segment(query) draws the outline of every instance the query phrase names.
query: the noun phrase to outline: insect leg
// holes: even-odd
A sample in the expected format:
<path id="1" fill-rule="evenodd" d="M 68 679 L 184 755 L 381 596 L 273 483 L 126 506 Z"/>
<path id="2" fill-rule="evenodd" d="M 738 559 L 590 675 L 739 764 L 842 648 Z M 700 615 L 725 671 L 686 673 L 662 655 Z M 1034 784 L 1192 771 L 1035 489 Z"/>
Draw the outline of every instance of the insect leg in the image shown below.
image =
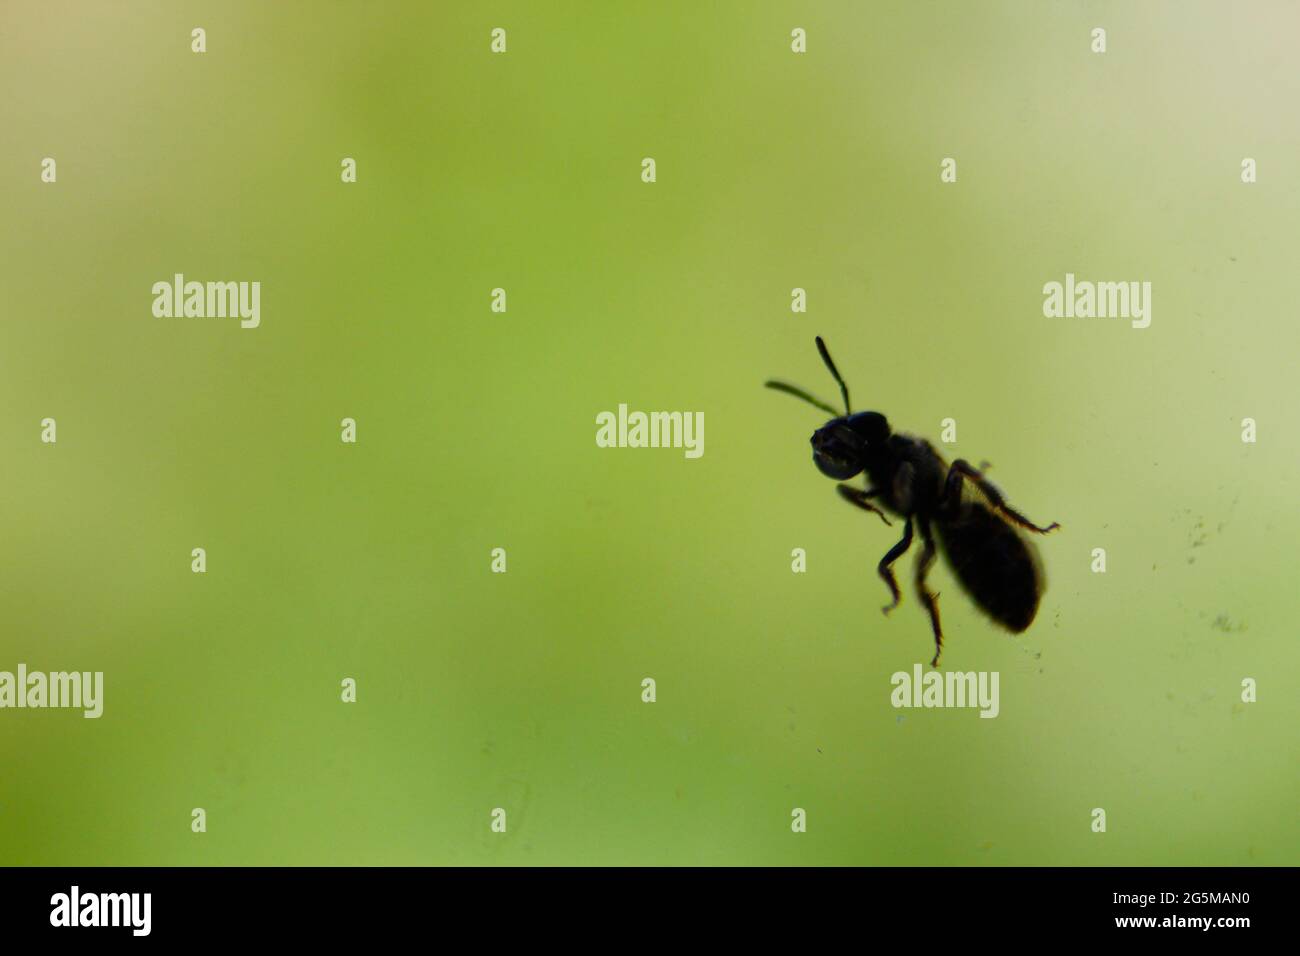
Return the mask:
<path id="1" fill-rule="evenodd" d="M 1041 534 L 1045 534 L 1060 527 L 1059 523 L 1054 522 L 1045 527 L 1039 527 L 1007 504 L 1001 492 L 976 469 L 963 459 L 956 459 L 951 466 L 945 484 L 944 499 L 951 506 L 960 500 L 962 478 L 970 479 L 988 499 L 992 506 L 1003 514 L 1015 524 Z"/>
<path id="2" fill-rule="evenodd" d="M 877 514 L 887 526 L 892 524 L 884 512 L 869 503 L 868 499 L 877 496 L 880 492 L 873 490 L 863 490 L 855 488 L 847 484 L 838 484 L 837 489 L 843 498 L 853 504 L 869 512 Z"/>
<path id="3" fill-rule="evenodd" d="M 878 572 L 889 588 L 892 596 L 892 603 L 883 607 L 882 611 L 887 614 L 897 607 L 901 600 L 901 595 L 891 565 L 903 554 L 909 549 L 912 539 L 912 521 L 909 517 L 906 522 L 903 538 L 879 561 Z"/>
<path id="4" fill-rule="evenodd" d="M 927 575 L 935 560 L 936 549 L 929 522 L 919 517 L 918 522 L 924 545 L 916 563 L 915 582 L 919 598 L 925 606 L 930 618 L 935 641 L 936 651 L 931 663 L 931 667 L 937 667 L 942 654 L 943 638 L 937 601 L 938 595 L 930 591 L 926 582 Z"/>

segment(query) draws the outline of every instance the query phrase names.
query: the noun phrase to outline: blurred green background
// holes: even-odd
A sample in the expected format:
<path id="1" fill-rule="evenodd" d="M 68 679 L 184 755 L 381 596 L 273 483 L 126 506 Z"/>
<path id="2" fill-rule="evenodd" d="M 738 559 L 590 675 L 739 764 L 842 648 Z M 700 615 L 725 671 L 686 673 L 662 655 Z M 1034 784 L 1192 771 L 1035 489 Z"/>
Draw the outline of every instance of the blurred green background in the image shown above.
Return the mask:
<path id="1" fill-rule="evenodd" d="M 0 669 L 104 670 L 105 716 L 50 710 L 0 711 L 0 863 L 19 864 L 1288 864 L 1300 862 L 1297 662 L 1297 273 L 1300 155 L 1295 3 L 1101 3 L 75 3 L 6 1 L 0 16 L 0 449 Z M 874 565 L 899 533 L 846 506 L 811 465 L 807 441 L 821 414 L 759 386 L 773 375 L 834 395 L 812 346 L 824 334 L 862 406 L 937 442 L 943 417 L 959 423 L 947 456 L 989 461 L 1014 505 L 1065 530 L 1039 543 L 1051 582 L 1035 627 L 1018 639 L 993 629 L 939 567 L 949 669 L 1001 672 L 1001 715 L 891 708 L 889 676 L 931 656 L 929 627 L 910 590 L 889 620 Z M 1042 316 L 1042 285 L 1065 275 L 1153 282 L 1153 325 Z M 618 406 L 705 412 L 705 454 L 596 448 L 594 416 Z M 263 323 L 152 317 L 150 285 L 179 272 L 194 280 L 260 280 Z M 1239 704 L 1241 678 L 1258 680 L 1259 702 Z M 509 572 L 489 573 L 491 548 L 507 548 Z M 342 417 L 357 418 L 358 444 L 339 442 Z M 808 289 L 808 314 L 791 314 L 791 288 Z M 58 445 L 38 441 L 45 416 L 58 419 Z M 359 182 L 340 183 L 342 157 L 357 158 Z M 191 548 L 207 548 L 208 573 L 190 573 Z M 508 54 L 488 52 L 496 26 L 508 29 Z M 1092 27 L 1108 29 L 1108 53 L 1090 52 Z M 945 156 L 958 160 L 958 183 L 938 182 Z M 1259 183 L 1239 182 L 1245 156 L 1258 160 Z M 792 28 L 808 30 L 808 54 L 790 52 Z M 808 573 L 790 573 L 793 547 L 808 550 Z M 207 809 L 208 833 L 190 832 L 192 807 Z M 58 160 L 57 184 L 39 181 L 44 156 Z M 1090 573 L 1094 547 L 1108 549 L 1108 573 Z M 355 706 L 338 700 L 346 676 L 360 684 Z M 1108 811 L 1108 833 L 1090 832 L 1092 807 Z M 508 833 L 488 830 L 496 806 L 508 809 Z M 496 286 L 508 290 L 508 313 L 488 310 Z M 193 27 L 207 29 L 207 53 L 190 53 Z M 791 808 L 807 810 L 808 832 L 791 833 Z M 640 182 L 644 156 L 657 159 L 658 182 Z M 1258 420 L 1258 443 L 1240 441 L 1245 416 Z M 658 703 L 640 702 L 645 676 L 657 679 Z"/>

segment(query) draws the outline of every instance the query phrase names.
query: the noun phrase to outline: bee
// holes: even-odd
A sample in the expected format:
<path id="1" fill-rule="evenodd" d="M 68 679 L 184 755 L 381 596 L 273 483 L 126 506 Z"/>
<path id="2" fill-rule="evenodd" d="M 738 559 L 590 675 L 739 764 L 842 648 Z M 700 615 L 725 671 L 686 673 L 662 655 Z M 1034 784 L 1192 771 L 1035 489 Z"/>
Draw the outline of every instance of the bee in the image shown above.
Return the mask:
<path id="1" fill-rule="evenodd" d="M 839 386 L 844 404 L 844 414 L 802 389 L 781 381 L 766 381 L 765 386 L 800 398 L 833 416 L 811 436 L 814 463 L 824 475 L 839 482 L 836 489 L 845 500 L 891 524 L 887 512 L 904 520 L 903 537 L 880 559 L 877 568 L 893 600 L 882 609 L 887 616 L 900 604 L 901 596 L 892 566 L 912 545 L 914 525 L 923 544 L 915 568 L 915 588 L 930 620 L 936 647 L 931 666 L 938 667 L 944 645 L 936 592 L 930 591 L 926 580 L 937 555 L 936 536 L 955 577 L 974 602 L 995 622 L 1015 634 L 1025 631 L 1034 620 L 1046 583 L 1037 549 L 1020 529 L 1044 535 L 1061 527 L 1056 521 L 1042 528 L 1009 506 L 1000 491 L 984 477 L 983 471 L 958 458 L 950 466 L 926 439 L 893 432 L 884 415 L 874 411 L 851 412 L 849 391 L 820 336 L 815 339 L 821 358 Z M 846 482 L 860 473 L 866 474 L 865 490 Z"/>

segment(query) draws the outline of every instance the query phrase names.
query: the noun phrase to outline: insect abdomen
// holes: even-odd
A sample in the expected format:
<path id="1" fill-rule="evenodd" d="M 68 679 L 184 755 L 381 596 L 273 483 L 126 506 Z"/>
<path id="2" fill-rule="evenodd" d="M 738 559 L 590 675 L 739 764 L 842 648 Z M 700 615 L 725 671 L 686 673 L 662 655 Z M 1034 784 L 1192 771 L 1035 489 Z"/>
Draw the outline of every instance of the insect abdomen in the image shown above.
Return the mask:
<path id="1" fill-rule="evenodd" d="M 982 504 L 967 502 L 958 518 L 938 524 L 939 536 L 949 563 L 957 579 L 978 605 L 998 623 L 1015 633 L 1025 631 L 1034 619 L 1044 587 L 1043 573 L 1033 546 L 1012 527 Z"/>

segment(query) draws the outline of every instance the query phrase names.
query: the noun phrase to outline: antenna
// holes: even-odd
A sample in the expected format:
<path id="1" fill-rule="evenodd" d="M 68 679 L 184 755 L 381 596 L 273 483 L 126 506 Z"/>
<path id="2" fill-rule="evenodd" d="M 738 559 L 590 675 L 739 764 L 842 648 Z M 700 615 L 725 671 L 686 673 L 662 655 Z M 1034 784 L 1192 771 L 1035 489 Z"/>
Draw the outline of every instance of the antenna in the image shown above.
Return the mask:
<path id="1" fill-rule="evenodd" d="M 816 398 L 807 392 L 797 387 L 781 381 L 771 380 L 765 382 L 765 386 L 797 397 L 828 413 L 834 418 L 840 417 L 838 411 L 828 404 Z"/>
<path id="2" fill-rule="evenodd" d="M 851 413 L 848 387 L 838 371 L 832 359 L 822 338 L 817 335 L 816 345 L 824 362 L 839 385 L 844 402 L 846 416 Z"/>

